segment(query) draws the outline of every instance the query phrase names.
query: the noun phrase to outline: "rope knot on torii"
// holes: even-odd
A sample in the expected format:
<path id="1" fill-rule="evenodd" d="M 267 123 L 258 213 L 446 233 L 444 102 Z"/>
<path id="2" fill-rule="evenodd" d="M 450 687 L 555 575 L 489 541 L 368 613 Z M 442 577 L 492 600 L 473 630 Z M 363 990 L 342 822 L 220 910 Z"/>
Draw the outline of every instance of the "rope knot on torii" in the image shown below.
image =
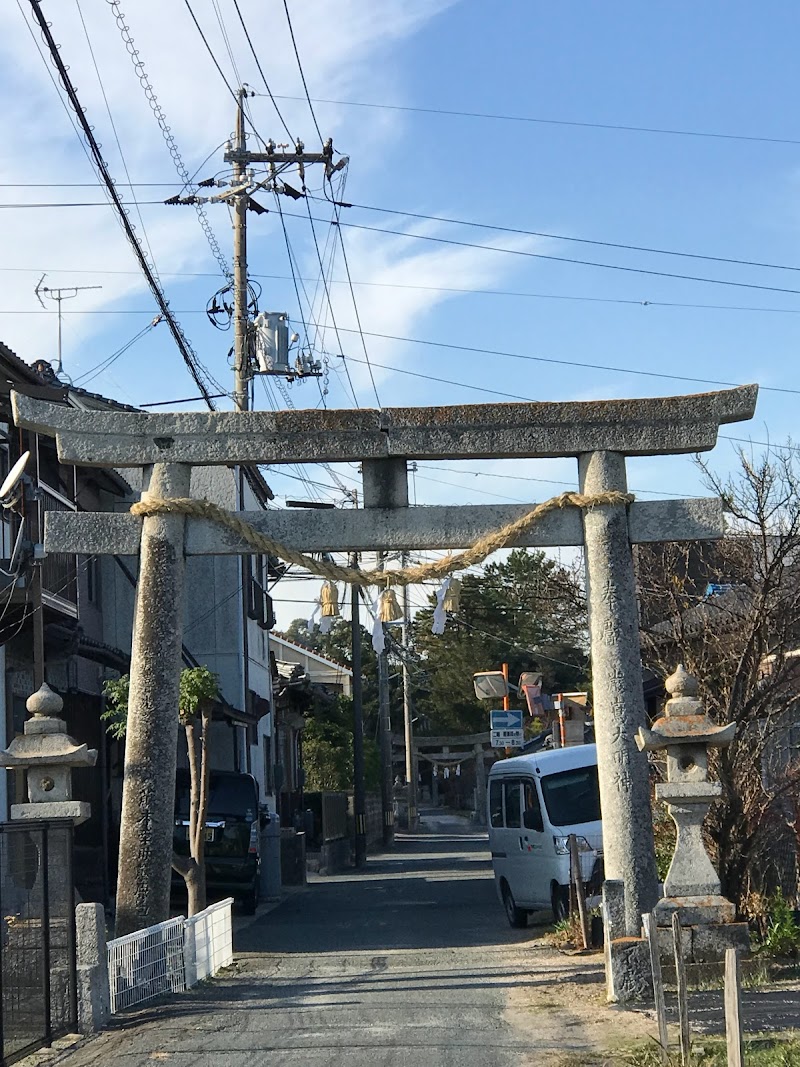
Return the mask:
<path id="1" fill-rule="evenodd" d="M 481 563 L 493 553 L 508 546 L 550 512 L 570 507 L 588 511 L 601 506 L 629 505 L 634 499 L 633 494 L 617 491 L 608 491 L 590 494 L 568 491 L 546 500 L 515 520 L 481 537 L 468 549 L 437 560 L 395 570 L 359 570 L 338 565 L 334 562 L 316 558 L 267 536 L 236 514 L 206 499 L 149 497 L 132 505 L 130 511 L 134 516 L 179 515 L 209 520 L 229 529 L 260 553 L 273 555 L 330 581 L 367 586 L 401 586 L 420 583 L 427 579 L 443 577 Z"/>

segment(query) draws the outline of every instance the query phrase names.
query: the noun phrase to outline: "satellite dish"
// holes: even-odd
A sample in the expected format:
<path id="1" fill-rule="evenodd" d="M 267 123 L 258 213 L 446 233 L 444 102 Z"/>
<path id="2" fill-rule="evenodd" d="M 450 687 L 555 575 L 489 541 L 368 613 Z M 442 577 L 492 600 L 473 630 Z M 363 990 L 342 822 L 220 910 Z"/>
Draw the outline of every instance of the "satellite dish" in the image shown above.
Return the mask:
<path id="1" fill-rule="evenodd" d="M 7 509 L 13 508 L 20 498 L 21 494 L 21 488 L 20 484 L 31 453 L 27 450 L 20 457 L 9 472 L 0 489 L 0 504 Z"/>

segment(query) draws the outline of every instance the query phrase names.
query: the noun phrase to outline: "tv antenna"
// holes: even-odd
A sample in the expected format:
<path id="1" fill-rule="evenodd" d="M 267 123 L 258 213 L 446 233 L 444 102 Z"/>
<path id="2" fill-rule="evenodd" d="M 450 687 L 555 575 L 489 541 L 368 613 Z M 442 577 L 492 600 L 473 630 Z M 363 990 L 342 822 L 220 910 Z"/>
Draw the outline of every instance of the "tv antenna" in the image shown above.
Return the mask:
<path id="1" fill-rule="evenodd" d="M 62 353 L 62 301 L 76 297 L 80 291 L 102 288 L 102 285 L 58 287 L 50 287 L 42 285 L 47 274 L 43 274 L 34 290 L 38 300 L 43 308 L 45 307 L 43 297 L 56 301 L 57 305 L 58 325 L 58 342 L 56 375 L 60 380 L 63 376 Z"/>

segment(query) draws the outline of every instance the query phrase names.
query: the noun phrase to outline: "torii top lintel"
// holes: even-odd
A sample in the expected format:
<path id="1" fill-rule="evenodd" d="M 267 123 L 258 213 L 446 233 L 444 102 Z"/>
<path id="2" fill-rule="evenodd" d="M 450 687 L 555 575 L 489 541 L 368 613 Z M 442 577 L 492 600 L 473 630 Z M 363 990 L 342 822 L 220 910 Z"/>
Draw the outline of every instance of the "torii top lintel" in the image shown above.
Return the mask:
<path id="1" fill-rule="evenodd" d="M 240 463 L 277 464 L 316 461 L 353 461 L 399 457 L 418 459 L 497 458 L 556 458 L 596 451 L 618 452 L 627 455 L 663 455 L 707 451 L 715 446 L 719 425 L 753 418 L 758 386 L 748 385 L 725 390 L 685 396 L 581 402 L 543 402 L 345 410 L 297 410 L 273 412 L 222 412 L 134 413 L 110 411 L 79 411 L 11 392 L 16 425 L 56 436 L 60 461 L 79 465 L 137 467 L 161 462 L 206 465 Z"/>

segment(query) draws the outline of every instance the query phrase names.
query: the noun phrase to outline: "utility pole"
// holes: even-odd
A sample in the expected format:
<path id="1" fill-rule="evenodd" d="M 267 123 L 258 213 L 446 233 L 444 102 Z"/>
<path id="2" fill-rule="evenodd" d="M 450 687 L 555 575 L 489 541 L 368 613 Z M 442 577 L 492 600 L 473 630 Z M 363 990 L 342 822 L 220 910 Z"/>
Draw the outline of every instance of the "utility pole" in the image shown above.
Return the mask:
<path id="1" fill-rule="evenodd" d="M 249 197 L 245 191 L 234 193 L 234 216 L 233 220 L 234 238 L 233 250 L 234 292 L 234 404 L 241 412 L 249 409 L 248 292 L 246 217 Z M 238 102 L 233 147 L 232 169 L 233 173 L 233 188 L 238 190 L 245 184 L 247 155 L 244 122 L 244 102 L 248 91 L 242 86 L 237 93 Z"/>
<path id="2" fill-rule="evenodd" d="M 412 710 L 410 696 L 410 677 L 407 659 L 409 624 L 409 604 L 408 585 L 403 585 L 403 616 L 401 632 L 401 640 L 405 653 L 402 659 L 402 676 L 405 744 L 405 767 L 407 791 L 407 830 L 415 830 L 417 823 L 417 789 L 416 770 L 413 752 L 413 733 Z M 404 552 L 401 557 L 401 569 L 406 567 L 406 556 Z"/>
<path id="3" fill-rule="evenodd" d="M 355 841 L 355 866 L 358 868 L 366 866 L 366 826 L 363 731 L 362 676 L 361 653 L 360 601 L 361 592 L 360 587 L 354 583 L 351 587 L 351 632 L 352 638 L 353 738 L 354 806 Z M 353 553 L 351 557 L 351 567 L 358 570 L 358 553 Z"/>
<path id="4" fill-rule="evenodd" d="M 260 189 L 297 198 L 305 197 L 305 165 L 322 163 L 328 179 L 348 162 L 347 156 L 334 163 L 332 140 L 328 140 L 320 153 L 305 153 L 303 141 L 297 140 L 294 152 L 278 151 L 275 142 L 271 140 L 266 143 L 267 152 L 249 152 L 246 145 L 244 102 L 252 93 L 243 85 L 237 92 L 237 108 L 234 138 L 223 158 L 232 165 L 231 187 L 228 192 L 208 198 L 195 196 L 172 198 L 169 203 L 197 203 L 233 201 L 234 215 L 233 289 L 234 361 L 234 402 L 238 410 L 249 410 L 249 382 L 252 372 L 248 333 L 250 305 L 247 266 L 247 212 L 250 208 L 262 214 L 267 210 L 252 200 L 251 194 Z M 320 366 L 307 358 L 300 358 L 297 369 L 290 370 L 287 364 L 282 364 L 270 373 L 291 378 L 321 375 Z M 279 176 L 295 165 L 301 178 L 302 192 L 287 186 Z M 268 164 L 268 177 L 257 182 L 248 169 L 252 163 Z M 280 329 L 285 329 L 285 315 Z M 207 184 L 228 184 L 213 181 Z M 261 368 L 258 373 L 268 372 Z"/>
<path id="5" fill-rule="evenodd" d="M 390 847 L 394 839 L 394 829 L 392 744 L 390 698 L 388 654 L 385 647 L 378 657 L 379 715 L 379 732 L 381 767 L 381 788 L 383 827 L 383 844 Z M 385 553 L 378 554 L 378 569 L 383 570 L 385 565 Z M 385 624 L 381 623 L 385 638 L 386 632 Z"/>

